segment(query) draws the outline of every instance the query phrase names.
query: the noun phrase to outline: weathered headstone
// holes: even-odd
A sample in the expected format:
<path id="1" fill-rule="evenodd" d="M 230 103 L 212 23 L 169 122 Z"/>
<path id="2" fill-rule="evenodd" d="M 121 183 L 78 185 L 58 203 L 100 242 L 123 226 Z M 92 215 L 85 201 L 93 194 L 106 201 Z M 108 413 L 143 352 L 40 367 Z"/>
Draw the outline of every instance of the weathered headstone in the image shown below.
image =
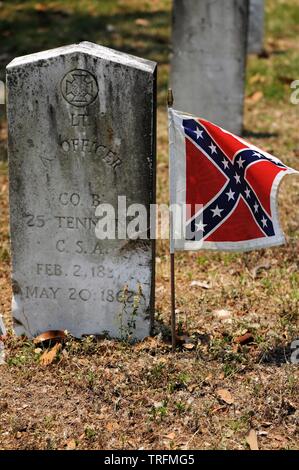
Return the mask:
<path id="1" fill-rule="evenodd" d="M 248 0 L 228 0 L 222 1 L 200 0 L 174 0 L 173 9 L 172 55 L 171 78 L 174 95 L 174 108 L 203 117 L 235 133 L 240 133 L 242 129 L 245 67 L 246 55 L 248 13 Z"/>
<path id="2" fill-rule="evenodd" d="M 249 22 L 248 33 L 248 53 L 259 54 L 263 51 L 264 25 L 264 0 L 250 0 Z"/>
<path id="3" fill-rule="evenodd" d="M 0 79 L 0 105 L 4 104 L 5 102 L 5 90 L 4 81 L 3 83 Z"/>
<path id="4" fill-rule="evenodd" d="M 66 329 L 77 337 L 87 334 L 101 334 L 107 332 L 114 337 L 131 336 L 142 339 L 150 332 L 153 309 L 154 245 L 151 240 L 99 240 L 95 234 L 96 217 L 95 210 L 99 203 L 112 204 L 117 214 L 118 196 L 126 196 L 127 207 L 133 203 L 144 204 L 148 210 L 155 197 L 155 110 L 156 63 L 89 43 L 83 43 L 17 58 L 7 66 L 11 233 L 13 270 L 12 277 L 13 294 L 12 311 L 16 333 L 31 337 L 46 330 Z"/>

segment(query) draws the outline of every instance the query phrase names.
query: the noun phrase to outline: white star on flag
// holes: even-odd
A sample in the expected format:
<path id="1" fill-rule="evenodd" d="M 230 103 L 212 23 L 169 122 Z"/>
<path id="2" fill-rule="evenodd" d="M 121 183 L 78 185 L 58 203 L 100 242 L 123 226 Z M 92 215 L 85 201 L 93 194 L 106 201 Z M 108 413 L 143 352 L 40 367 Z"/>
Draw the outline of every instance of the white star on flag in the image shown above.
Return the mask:
<path id="1" fill-rule="evenodd" d="M 213 217 L 217 216 L 221 217 L 221 212 L 225 209 L 220 209 L 218 206 L 218 204 L 215 209 L 211 209 L 211 210 L 213 213 Z"/>
<path id="2" fill-rule="evenodd" d="M 228 161 L 224 159 L 222 162 L 223 166 L 224 164 L 224 169 L 226 169 L 230 166 L 229 165 Z"/>
<path id="3" fill-rule="evenodd" d="M 240 176 L 236 173 L 234 176 L 235 180 L 236 178 L 236 183 L 240 183 Z"/>
<path id="4" fill-rule="evenodd" d="M 197 230 L 199 231 L 199 230 L 203 232 L 205 227 L 206 227 L 207 224 L 203 224 L 202 220 L 201 222 L 200 220 L 199 223 L 195 224 Z"/>
<path id="5" fill-rule="evenodd" d="M 247 200 L 250 196 L 250 192 L 249 188 L 246 188 L 245 192 L 246 194 L 246 195 Z"/>
<path id="6" fill-rule="evenodd" d="M 241 159 L 243 158 L 240 156 L 240 157 L 237 161 L 238 166 L 239 164 L 239 168 L 242 168 L 243 167 L 243 163 L 246 161 Z"/>
<path id="7" fill-rule="evenodd" d="M 196 128 L 196 130 L 194 131 L 196 135 L 197 140 L 200 138 L 198 137 L 203 138 L 203 131 L 201 130 L 198 129 L 200 128 Z"/>
<path id="8" fill-rule="evenodd" d="M 231 191 L 233 190 L 231 188 L 230 191 L 225 194 L 228 196 L 228 201 L 232 199 L 233 200 L 234 200 L 234 196 L 235 192 Z"/>
<path id="9" fill-rule="evenodd" d="M 261 221 L 263 225 L 263 227 L 266 227 L 267 225 L 267 220 L 264 216 L 263 219 Z"/>
<path id="10" fill-rule="evenodd" d="M 211 150 L 211 154 L 216 153 L 217 153 L 216 147 L 211 141 L 211 145 L 209 147 Z"/>
<path id="11" fill-rule="evenodd" d="M 259 158 L 263 157 L 262 156 L 260 153 L 256 152 L 255 152 L 251 155 L 253 156 L 257 156 Z"/>
<path id="12" fill-rule="evenodd" d="M 255 213 L 259 211 L 258 210 L 259 207 L 257 203 L 254 204 L 254 209 Z"/>

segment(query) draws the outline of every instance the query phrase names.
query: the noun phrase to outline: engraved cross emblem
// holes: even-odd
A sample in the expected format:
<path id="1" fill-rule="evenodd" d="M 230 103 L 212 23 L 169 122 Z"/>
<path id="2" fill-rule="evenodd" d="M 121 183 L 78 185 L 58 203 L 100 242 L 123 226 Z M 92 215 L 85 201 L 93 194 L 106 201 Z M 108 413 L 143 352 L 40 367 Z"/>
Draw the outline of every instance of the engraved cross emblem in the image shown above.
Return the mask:
<path id="1" fill-rule="evenodd" d="M 94 101 L 98 94 L 98 87 L 97 82 L 94 76 L 89 72 L 85 70 L 77 69 L 67 73 L 64 77 L 61 84 L 62 93 L 66 101 L 70 104 L 79 107 L 87 106 Z"/>

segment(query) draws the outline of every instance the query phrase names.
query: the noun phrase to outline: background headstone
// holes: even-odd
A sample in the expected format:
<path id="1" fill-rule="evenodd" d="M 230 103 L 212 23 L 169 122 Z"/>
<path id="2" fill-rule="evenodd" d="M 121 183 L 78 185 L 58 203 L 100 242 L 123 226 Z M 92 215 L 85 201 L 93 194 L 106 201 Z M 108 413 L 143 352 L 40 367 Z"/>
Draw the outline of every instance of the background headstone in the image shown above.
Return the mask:
<path id="1" fill-rule="evenodd" d="M 0 79 L 0 105 L 6 104 L 5 103 L 5 88 L 4 81 L 3 83 Z"/>
<path id="2" fill-rule="evenodd" d="M 249 0 L 250 2 L 249 18 L 248 37 L 248 53 L 259 54 L 263 51 L 264 27 L 264 21 L 265 9 L 264 0 Z"/>
<path id="3" fill-rule="evenodd" d="M 154 245 L 150 240 L 98 240 L 95 234 L 95 209 L 100 202 L 112 204 L 117 211 L 118 195 L 127 196 L 127 204 L 140 203 L 149 208 L 155 197 L 155 158 L 156 64 L 93 44 L 85 42 L 15 59 L 7 66 L 10 187 L 10 214 L 13 270 L 12 277 L 13 292 L 12 313 L 17 334 L 24 333 L 30 337 L 49 329 L 66 329 L 77 337 L 87 334 L 101 334 L 107 332 L 114 337 L 132 336 L 142 338 L 150 333 L 153 309 Z"/>
<path id="4" fill-rule="evenodd" d="M 248 0 L 230 0 L 220 1 L 202 0 L 198 1 L 190 0 L 174 0 L 173 9 L 172 53 L 171 76 L 175 108 L 210 120 L 228 130 L 239 134 L 242 128 L 247 34 L 248 12 Z"/>

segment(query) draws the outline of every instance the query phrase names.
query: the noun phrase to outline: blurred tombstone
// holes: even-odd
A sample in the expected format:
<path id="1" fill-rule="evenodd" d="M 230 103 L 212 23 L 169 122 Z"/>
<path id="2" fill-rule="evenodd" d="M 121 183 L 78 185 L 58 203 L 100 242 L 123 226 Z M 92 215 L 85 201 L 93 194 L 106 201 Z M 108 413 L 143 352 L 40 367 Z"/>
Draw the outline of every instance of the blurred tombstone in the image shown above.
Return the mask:
<path id="1" fill-rule="evenodd" d="M 5 103 L 5 88 L 4 81 L 3 83 L 0 79 L 0 105 L 6 104 Z"/>
<path id="2" fill-rule="evenodd" d="M 260 54 L 263 50 L 264 28 L 264 0 L 250 0 L 249 22 L 248 33 L 248 53 L 256 54 Z"/>
<path id="3" fill-rule="evenodd" d="M 172 53 L 171 70 L 171 79 L 174 96 L 174 108 L 208 119 L 232 132 L 240 134 L 242 130 L 247 34 L 248 12 L 248 0 L 228 0 L 222 1 L 200 0 L 174 0 L 173 9 Z"/>
<path id="4" fill-rule="evenodd" d="M 97 239 L 94 227 L 100 222 L 95 210 L 101 202 L 110 205 L 118 218 L 118 196 L 126 196 L 127 207 L 133 203 L 143 204 L 147 209 L 154 200 L 155 155 L 156 63 L 125 54 L 87 42 L 78 44 L 17 58 L 8 65 L 7 70 L 10 182 L 10 203 L 12 254 L 12 285 L 13 291 L 12 310 L 15 332 L 32 337 L 49 330 L 67 330 L 74 336 L 108 334 L 113 337 L 128 337 L 141 339 L 150 333 L 153 312 L 154 244 L 151 240 L 128 240 L 125 232 L 124 239 Z M 115 217 L 110 217 L 110 223 L 115 224 Z"/>

